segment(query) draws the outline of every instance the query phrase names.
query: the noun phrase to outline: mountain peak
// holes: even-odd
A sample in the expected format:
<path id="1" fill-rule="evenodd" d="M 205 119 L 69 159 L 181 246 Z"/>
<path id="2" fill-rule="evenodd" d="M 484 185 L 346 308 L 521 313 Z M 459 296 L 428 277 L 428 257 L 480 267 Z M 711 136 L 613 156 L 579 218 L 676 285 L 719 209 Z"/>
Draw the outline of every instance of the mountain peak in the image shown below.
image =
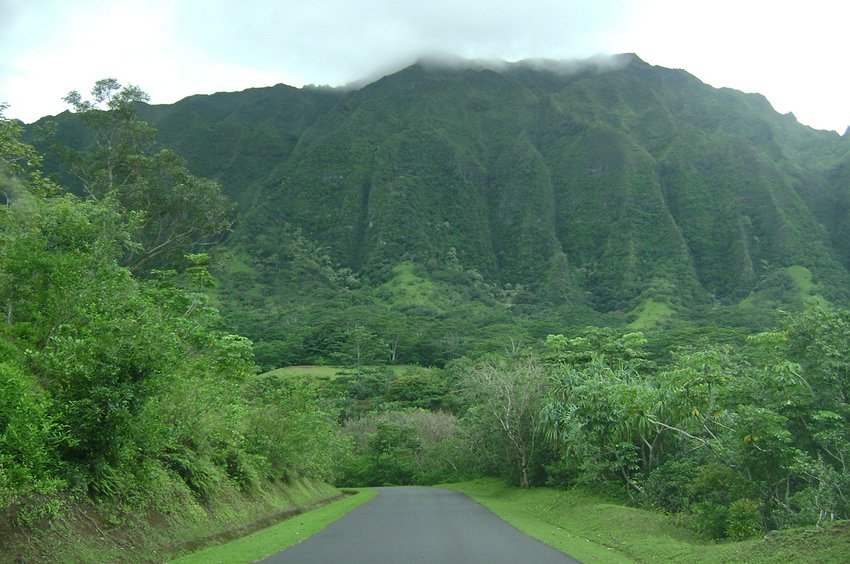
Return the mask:
<path id="1" fill-rule="evenodd" d="M 545 71 L 561 74 L 569 75 L 584 71 L 593 70 L 600 71 L 619 70 L 634 63 L 647 65 L 644 61 L 634 53 L 625 53 L 621 54 L 599 54 L 584 58 L 564 58 L 560 59 L 540 58 L 531 58 L 514 61 L 491 59 L 472 59 L 453 56 L 438 56 L 432 55 L 420 57 L 414 65 L 430 70 L 491 70 L 499 72 L 519 68 L 526 68 L 539 71 Z"/>

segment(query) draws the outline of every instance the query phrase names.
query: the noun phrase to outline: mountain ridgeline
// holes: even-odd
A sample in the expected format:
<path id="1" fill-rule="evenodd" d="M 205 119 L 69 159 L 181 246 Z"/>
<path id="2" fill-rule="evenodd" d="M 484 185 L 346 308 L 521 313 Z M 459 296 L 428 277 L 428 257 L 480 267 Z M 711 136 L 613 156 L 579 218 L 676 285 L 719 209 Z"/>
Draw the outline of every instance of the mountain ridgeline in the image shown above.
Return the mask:
<path id="1" fill-rule="evenodd" d="M 514 301 L 536 305 L 571 304 L 600 312 L 635 311 L 651 302 L 673 311 L 765 300 L 774 306 L 807 299 L 846 302 L 850 288 L 850 137 L 804 127 L 791 115 L 778 115 L 763 96 L 710 87 L 684 71 L 651 66 L 632 54 L 606 60 L 569 64 L 520 63 L 486 66 L 419 63 L 356 90 L 279 86 L 188 98 L 170 106 L 143 106 L 139 114 L 159 131 L 159 141 L 185 157 L 194 173 L 218 179 L 241 209 L 231 244 L 239 263 L 229 271 L 249 270 L 269 259 L 283 268 L 293 236 L 303 248 L 323 250 L 326 264 L 349 270 L 367 286 L 380 286 L 398 274 L 398 264 L 415 264 L 425 279 L 453 265 L 495 287 L 511 289 Z"/>

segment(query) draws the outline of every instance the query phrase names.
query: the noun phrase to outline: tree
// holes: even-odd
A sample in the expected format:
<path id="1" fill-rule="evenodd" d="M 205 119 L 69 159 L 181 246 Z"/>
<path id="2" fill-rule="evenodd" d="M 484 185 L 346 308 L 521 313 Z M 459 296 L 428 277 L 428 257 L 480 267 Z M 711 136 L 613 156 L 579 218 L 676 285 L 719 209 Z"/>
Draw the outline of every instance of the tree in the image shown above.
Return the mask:
<path id="1" fill-rule="evenodd" d="M 366 364 L 385 364 L 389 354 L 389 347 L 382 339 L 362 325 L 356 324 L 351 329 L 345 332 L 339 351 L 334 355 L 339 362 L 351 366 L 360 367 Z"/>
<path id="2" fill-rule="evenodd" d="M 5 118 L 4 113 L 7 105 L 0 102 L 0 176 L 7 177 L 0 189 L 0 203 L 10 203 L 13 196 L 14 179 L 22 186 L 33 192 L 43 194 L 55 193 L 59 189 L 54 183 L 44 178 L 40 170 L 42 158 L 33 147 L 20 139 L 22 131 L 21 126 L 16 122 Z"/>
<path id="3" fill-rule="evenodd" d="M 114 78 L 99 80 L 92 88 L 92 100 L 84 100 L 78 92 L 72 91 L 65 98 L 89 130 L 94 144 L 83 152 L 64 151 L 71 162 L 71 172 L 80 182 L 87 197 L 96 200 L 113 198 L 125 213 L 131 213 L 140 227 L 136 232 L 136 244 L 121 261 L 135 272 L 175 265 L 186 254 L 196 252 L 218 241 L 230 229 L 233 205 L 223 194 L 219 183 L 190 174 L 183 159 L 171 150 L 154 148 L 155 130 L 137 117 L 136 107 L 150 98 L 139 87 L 131 85 L 124 87 Z"/>
<path id="4" fill-rule="evenodd" d="M 97 81 L 91 91 L 93 100 L 84 100 L 78 91 L 71 91 L 63 100 L 70 105 L 90 131 L 94 141 L 94 147 L 81 158 L 73 159 L 71 172 L 81 183 L 89 197 L 98 199 L 112 192 L 116 186 L 123 184 L 133 173 L 132 158 L 149 149 L 155 137 L 155 130 L 147 124 L 137 119 L 135 105 L 149 100 L 149 96 L 134 84 L 124 87 L 113 77 Z"/>
<path id="5" fill-rule="evenodd" d="M 467 398 L 475 405 L 482 423 L 495 427 L 507 442 L 509 462 L 515 465 L 519 473 L 521 488 L 530 488 L 529 471 L 531 463 L 539 446 L 539 414 L 548 390 L 548 379 L 541 363 L 532 358 L 488 361 L 471 367 L 464 376 L 463 385 Z"/>
<path id="6" fill-rule="evenodd" d="M 631 490 L 642 490 L 635 475 L 638 470 L 648 470 L 655 464 L 661 449 L 664 429 L 652 421 L 652 415 L 662 397 L 661 391 L 633 370 L 611 367 L 600 357 L 596 357 L 583 366 L 566 366 L 563 371 L 554 375 L 553 394 L 542 412 L 543 426 L 548 437 L 561 451 L 560 469 L 566 480 L 576 479 L 587 482 L 621 480 Z"/>

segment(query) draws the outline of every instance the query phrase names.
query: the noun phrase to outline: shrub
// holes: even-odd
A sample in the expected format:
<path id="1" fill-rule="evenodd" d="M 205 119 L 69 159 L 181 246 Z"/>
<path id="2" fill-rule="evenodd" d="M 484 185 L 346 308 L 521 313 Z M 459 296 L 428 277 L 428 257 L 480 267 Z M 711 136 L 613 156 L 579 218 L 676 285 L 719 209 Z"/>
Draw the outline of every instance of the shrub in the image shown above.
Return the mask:
<path id="1" fill-rule="evenodd" d="M 30 491 L 38 491 L 40 482 L 48 476 L 50 467 L 55 464 L 56 453 L 53 446 L 58 437 L 54 419 L 47 412 L 47 400 L 39 387 L 29 375 L 11 363 L 0 361 L 0 504 L 5 505 L 13 495 Z"/>
<path id="2" fill-rule="evenodd" d="M 725 537 L 729 514 L 729 510 L 726 506 L 707 501 L 703 501 L 694 504 L 691 511 L 692 523 L 693 528 L 701 535 L 707 538 L 716 539 Z"/>
<path id="3" fill-rule="evenodd" d="M 696 464 L 688 460 L 671 460 L 652 470 L 646 481 L 645 492 L 647 502 L 653 506 L 658 507 L 670 512 L 677 513 L 688 509 L 692 501 L 690 490 L 696 469 Z"/>
<path id="4" fill-rule="evenodd" d="M 743 540 L 757 535 L 761 530 L 760 504 L 756 501 L 748 499 L 740 499 L 731 503 L 728 510 L 728 519 L 725 528 L 725 533 L 727 537 L 736 540 Z"/>

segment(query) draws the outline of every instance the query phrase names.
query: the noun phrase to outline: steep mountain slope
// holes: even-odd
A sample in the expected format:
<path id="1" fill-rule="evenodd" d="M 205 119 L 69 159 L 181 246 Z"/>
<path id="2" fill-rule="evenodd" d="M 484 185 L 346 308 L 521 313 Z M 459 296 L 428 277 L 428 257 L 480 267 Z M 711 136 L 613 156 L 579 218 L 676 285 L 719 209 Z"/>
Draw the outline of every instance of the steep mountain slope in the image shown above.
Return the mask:
<path id="1" fill-rule="evenodd" d="M 247 238 L 293 223 L 331 250 L 336 261 L 372 276 L 403 260 L 441 262 L 452 251 L 464 266 L 499 284 L 525 285 L 542 300 L 589 300 L 597 309 L 629 309 L 645 298 L 691 304 L 714 298 L 729 302 L 744 298 L 772 273 L 800 264 L 828 282 L 830 297 L 840 299 L 846 274 L 831 243 L 840 241 L 841 221 L 825 202 L 841 193 L 841 169 L 829 164 L 843 151 L 838 135 L 807 130 L 790 116 L 778 116 L 761 96 L 711 88 L 684 72 L 653 67 L 627 54 L 609 68 L 590 66 L 568 70 L 521 64 L 499 69 L 413 66 L 346 96 L 303 135 L 287 162 L 266 180 L 262 197 L 243 224 Z"/>
<path id="2" fill-rule="evenodd" d="M 356 90 L 274 87 L 188 98 L 172 105 L 139 107 L 140 114 L 159 130 L 159 141 L 186 156 L 194 173 L 219 179 L 242 210 L 222 273 L 224 294 L 248 300 L 239 306 L 271 311 L 324 292 L 345 292 L 361 283 L 381 294 L 415 269 L 418 280 L 444 298 L 448 287 L 477 285 L 473 294 L 539 311 L 556 304 L 592 308 L 598 312 L 691 311 L 739 303 L 747 307 L 797 307 L 808 298 L 847 301 L 850 287 L 850 137 L 803 127 L 790 115 L 778 115 L 762 96 L 709 87 L 684 71 L 650 66 L 632 54 L 605 61 L 466 65 L 417 64 Z M 71 113 L 57 116 L 59 138 L 71 144 L 85 144 L 85 138 Z M 438 307 L 441 298 L 429 298 L 428 306 Z"/>
<path id="3" fill-rule="evenodd" d="M 145 106 L 140 108 L 139 115 L 157 129 L 160 142 L 181 154 L 197 174 L 218 179 L 231 197 L 243 207 L 249 206 L 253 195 L 255 183 L 263 179 L 279 164 L 289 157 L 304 131 L 336 104 L 344 92 L 331 89 L 310 88 L 298 89 L 280 84 L 273 87 L 250 89 L 242 92 L 192 96 L 173 105 Z"/>

